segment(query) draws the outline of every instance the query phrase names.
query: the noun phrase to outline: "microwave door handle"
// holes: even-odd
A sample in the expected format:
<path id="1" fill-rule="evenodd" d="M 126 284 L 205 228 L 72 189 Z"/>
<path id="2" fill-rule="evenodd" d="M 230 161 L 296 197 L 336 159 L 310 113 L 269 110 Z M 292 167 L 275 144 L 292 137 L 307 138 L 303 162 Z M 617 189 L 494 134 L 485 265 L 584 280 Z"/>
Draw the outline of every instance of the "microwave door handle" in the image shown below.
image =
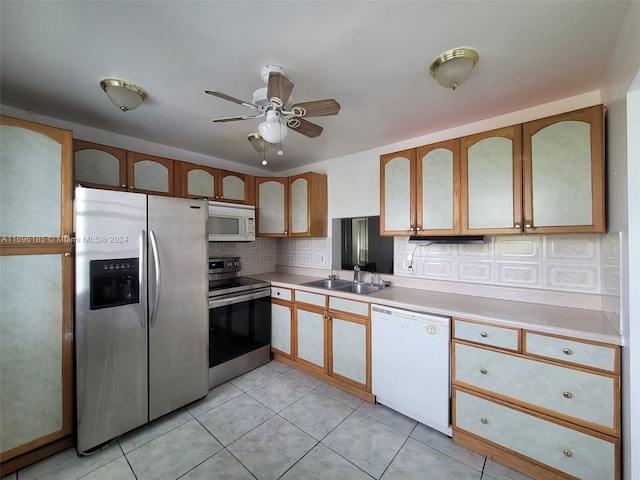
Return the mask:
<path id="1" fill-rule="evenodd" d="M 152 249 L 153 253 L 155 276 L 155 287 L 153 307 L 151 314 L 150 327 L 154 327 L 157 317 L 158 309 L 161 291 L 161 267 L 158 248 L 156 238 L 154 231 L 150 230 L 149 234 L 150 242 Z"/>
<path id="2" fill-rule="evenodd" d="M 145 290 L 147 273 L 145 267 L 145 257 L 146 235 L 146 231 L 142 230 L 139 235 L 138 256 L 139 254 L 138 265 L 138 295 L 140 307 L 140 321 L 142 329 L 146 329 L 146 295 Z"/>

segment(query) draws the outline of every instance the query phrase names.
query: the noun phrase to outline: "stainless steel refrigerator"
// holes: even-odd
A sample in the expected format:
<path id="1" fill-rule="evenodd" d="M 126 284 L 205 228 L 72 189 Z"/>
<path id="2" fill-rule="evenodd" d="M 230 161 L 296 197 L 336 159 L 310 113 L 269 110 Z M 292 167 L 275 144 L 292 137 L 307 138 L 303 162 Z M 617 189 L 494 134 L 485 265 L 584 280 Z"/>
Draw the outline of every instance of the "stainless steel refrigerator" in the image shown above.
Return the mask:
<path id="1" fill-rule="evenodd" d="M 208 338 L 207 203 L 203 201 L 77 187 L 75 194 L 76 288 L 75 318 L 77 451 L 85 452 L 120 435 L 206 395 L 208 391 Z"/>

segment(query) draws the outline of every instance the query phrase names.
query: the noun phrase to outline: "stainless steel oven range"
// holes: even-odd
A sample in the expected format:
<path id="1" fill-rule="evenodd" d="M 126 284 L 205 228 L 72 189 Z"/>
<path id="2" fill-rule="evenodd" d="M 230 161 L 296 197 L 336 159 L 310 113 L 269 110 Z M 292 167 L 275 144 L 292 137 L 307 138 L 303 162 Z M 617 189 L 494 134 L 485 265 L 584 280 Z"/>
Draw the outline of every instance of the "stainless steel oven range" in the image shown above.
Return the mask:
<path id="1" fill-rule="evenodd" d="M 239 257 L 223 257 L 217 258 L 209 257 L 209 389 L 270 361 L 271 313 L 271 301 L 270 286 L 268 282 L 240 276 L 241 262 Z"/>

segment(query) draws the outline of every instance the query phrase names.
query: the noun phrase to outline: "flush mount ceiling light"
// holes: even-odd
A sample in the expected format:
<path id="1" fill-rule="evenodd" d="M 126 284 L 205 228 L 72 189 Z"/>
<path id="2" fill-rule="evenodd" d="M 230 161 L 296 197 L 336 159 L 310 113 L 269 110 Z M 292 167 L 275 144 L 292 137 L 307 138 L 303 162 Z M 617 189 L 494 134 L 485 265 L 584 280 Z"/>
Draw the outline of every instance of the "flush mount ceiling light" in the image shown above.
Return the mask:
<path id="1" fill-rule="evenodd" d="M 279 112 L 276 110 L 268 110 L 266 114 L 266 121 L 259 124 L 258 129 L 261 136 L 266 142 L 273 143 L 277 143 L 287 137 L 288 129 L 286 125 L 281 124 Z"/>
<path id="2" fill-rule="evenodd" d="M 456 48 L 447 51 L 438 56 L 432 63 L 430 67 L 430 74 L 443 86 L 454 90 L 468 78 L 479 59 L 479 55 L 476 50 L 469 48 Z"/>
<path id="3" fill-rule="evenodd" d="M 259 133 L 253 133 L 248 135 L 248 139 L 252 147 L 259 153 L 263 153 L 268 148 L 270 144 L 263 139 Z"/>
<path id="4" fill-rule="evenodd" d="M 146 99 L 147 95 L 145 91 L 140 87 L 130 82 L 116 79 L 103 79 L 100 83 L 100 85 L 107 95 L 111 102 L 124 112 L 138 108 L 142 102 Z"/>

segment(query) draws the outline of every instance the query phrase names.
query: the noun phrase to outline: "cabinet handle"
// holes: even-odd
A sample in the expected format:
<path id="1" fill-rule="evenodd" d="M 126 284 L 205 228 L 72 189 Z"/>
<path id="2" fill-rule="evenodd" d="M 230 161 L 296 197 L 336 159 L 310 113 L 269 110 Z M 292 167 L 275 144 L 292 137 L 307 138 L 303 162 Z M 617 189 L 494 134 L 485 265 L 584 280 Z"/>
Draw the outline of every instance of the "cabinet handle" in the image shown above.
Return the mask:
<path id="1" fill-rule="evenodd" d="M 483 418 L 480 419 L 481 423 L 486 425 L 487 423 L 488 425 L 488 421 L 487 419 L 483 417 Z"/>
<path id="2" fill-rule="evenodd" d="M 563 394 L 564 398 L 571 399 L 573 396 L 571 392 L 563 392 Z"/>
<path id="3" fill-rule="evenodd" d="M 563 452 L 566 457 L 572 457 L 572 455 L 573 455 L 571 451 L 567 449 L 566 448 Z"/>
<path id="4" fill-rule="evenodd" d="M 484 368 L 482 368 L 481 370 L 480 368 L 480 373 L 484 375 L 486 375 L 488 372 L 488 370 Z"/>
<path id="5" fill-rule="evenodd" d="M 571 349 L 569 348 L 564 348 L 563 351 L 563 353 L 567 355 L 571 355 L 573 353 Z"/>
<path id="6" fill-rule="evenodd" d="M 69 252 L 65 252 L 64 255 L 64 257 L 70 257 L 73 255 Z"/>
<path id="7" fill-rule="evenodd" d="M 416 227 L 416 231 L 420 231 L 421 229 L 421 227 Z"/>
<path id="8" fill-rule="evenodd" d="M 487 332 L 482 331 L 480 335 L 482 336 L 480 337 L 487 338 L 488 336 Z"/>
<path id="9" fill-rule="evenodd" d="M 130 185 L 129 188 L 130 190 L 134 190 L 134 186 Z"/>
<path id="10" fill-rule="evenodd" d="M 525 228 L 531 228 L 532 226 L 532 224 L 530 223 L 526 223 L 525 226 Z"/>
<path id="11" fill-rule="evenodd" d="M 128 186 L 126 184 L 122 184 L 121 186 L 122 188 L 126 188 Z"/>
<path id="12" fill-rule="evenodd" d="M 521 224 L 517 223 L 514 225 L 514 228 L 520 229 L 521 228 Z"/>

